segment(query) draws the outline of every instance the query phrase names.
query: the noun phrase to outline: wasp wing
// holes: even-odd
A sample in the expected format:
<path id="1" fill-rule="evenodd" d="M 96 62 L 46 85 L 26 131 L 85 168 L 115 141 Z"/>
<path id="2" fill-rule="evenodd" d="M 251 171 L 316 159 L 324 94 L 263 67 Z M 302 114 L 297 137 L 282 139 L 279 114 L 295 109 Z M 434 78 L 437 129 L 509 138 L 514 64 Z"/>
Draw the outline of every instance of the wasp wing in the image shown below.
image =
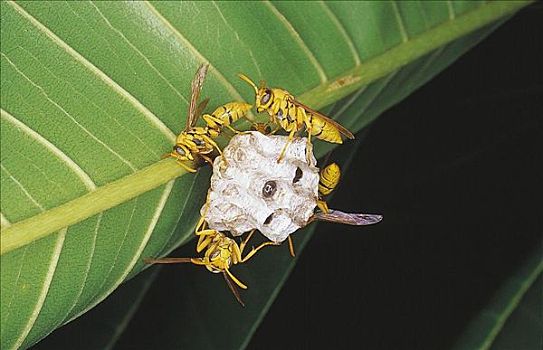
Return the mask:
<path id="1" fill-rule="evenodd" d="M 192 263 L 191 258 L 166 258 L 156 259 L 150 258 L 146 258 L 145 257 L 144 262 L 148 264 L 167 264 L 188 263 Z"/>
<path id="2" fill-rule="evenodd" d="M 198 119 L 202 114 L 202 113 L 205 109 L 210 99 L 209 97 L 207 98 L 201 102 L 199 104 L 194 114 L 194 119 L 193 123 L 195 123 L 191 126 L 195 126 L 194 125 Z"/>
<path id="3" fill-rule="evenodd" d="M 225 271 L 223 271 L 223 276 L 229 288 L 232 292 L 239 303 L 244 307 L 245 307 L 245 305 L 241 298 L 241 297 L 237 288 L 232 282 L 229 277 Z"/>
<path id="4" fill-rule="evenodd" d="M 296 100 L 292 100 L 293 104 L 304 109 L 315 116 L 324 120 L 328 123 L 335 127 L 339 132 L 345 136 L 350 139 L 354 139 L 355 138 L 353 134 L 347 129 L 337 122 L 330 118 L 315 110 L 314 110 L 300 102 Z"/>
<path id="5" fill-rule="evenodd" d="M 185 131 L 188 131 L 192 127 L 193 127 L 197 119 L 198 102 L 200 94 L 207 72 L 209 65 L 207 64 L 202 64 L 198 69 L 192 82 L 191 87 L 191 99 L 187 118 L 187 122 L 185 127 Z"/>
<path id="6" fill-rule="evenodd" d="M 382 220 L 382 215 L 371 214 L 355 213 L 345 213 L 338 210 L 329 210 L 329 213 L 319 212 L 315 213 L 311 219 L 311 221 L 323 221 L 339 223 L 350 225 L 360 226 L 367 225 L 376 224 Z"/>

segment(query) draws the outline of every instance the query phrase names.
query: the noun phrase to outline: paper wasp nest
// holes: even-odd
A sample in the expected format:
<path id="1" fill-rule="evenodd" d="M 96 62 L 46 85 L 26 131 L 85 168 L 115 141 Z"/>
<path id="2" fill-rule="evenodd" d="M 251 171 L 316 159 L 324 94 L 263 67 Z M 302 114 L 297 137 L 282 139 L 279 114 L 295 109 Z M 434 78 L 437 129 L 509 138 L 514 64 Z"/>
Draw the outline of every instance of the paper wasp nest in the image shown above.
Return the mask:
<path id="1" fill-rule="evenodd" d="M 209 197 L 209 207 L 206 214 L 204 204 L 200 213 L 205 216 L 210 228 L 220 231 L 230 231 L 234 237 L 256 228 L 265 236 L 275 242 L 282 242 L 293 232 L 306 225 L 316 206 L 318 193 L 319 171 L 315 166 L 316 162 L 311 150 L 311 160 L 308 165 L 306 158 L 306 138 L 295 138 L 288 147 L 284 159 L 278 164 L 277 159 L 287 140 L 286 136 L 273 135 L 269 136 L 255 131 L 235 135 L 223 152 L 226 162 L 219 156 L 214 160 Z"/>

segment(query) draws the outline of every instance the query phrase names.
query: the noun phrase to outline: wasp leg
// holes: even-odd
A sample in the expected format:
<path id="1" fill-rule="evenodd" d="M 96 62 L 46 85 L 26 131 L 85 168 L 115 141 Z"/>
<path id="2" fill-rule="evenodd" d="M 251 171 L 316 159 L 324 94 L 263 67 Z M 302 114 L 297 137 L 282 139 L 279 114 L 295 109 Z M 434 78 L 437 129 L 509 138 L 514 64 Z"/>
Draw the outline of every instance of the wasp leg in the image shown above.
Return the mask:
<path id="1" fill-rule="evenodd" d="M 256 248 L 254 248 L 244 257 L 239 261 L 241 262 L 245 262 L 249 260 L 252 257 L 260 250 L 265 247 L 271 245 L 277 246 L 281 244 L 277 243 L 269 241 L 270 242 L 265 242 L 261 244 Z"/>
<path id="2" fill-rule="evenodd" d="M 294 128 L 289 134 L 287 142 L 283 148 L 278 159 L 277 158 L 277 163 L 280 163 L 284 156 L 288 147 L 292 141 L 294 137 L 294 135 L 296 131 Z"/>
<path id="3" fill-rule="evenodd" d="M 290 235 L 289 234 L 288 239 L 289 250 L 292 257 L 295 257 L 295 254 L 293 241 Z"/>
<path id="4" fill-rule="evenodd" d="M 198 233 L 199 237 L 198 242 L 196 247 L 196 251 L 199 253 L 207 247 L 208 247 L 211 242 L 212 242 L 214 237 L 213 237 L 216 233 L 218 231 L 212 230 L 205 230 Z"/>
<path id="5" fill-rule="evenodd" d="M 311 162 L 311 148 L 312 150 L 311 143 L 312 129 L 310 126 L 307 130 L 308 134 L 306 144 L 306 159 L 308 164 L 312 163 Z"/>
<path id="6" fill-rule="evenodd" d="M 148 264 L 169 264 L 186 263 L 190 263 L 192 262 L 192 258 L 164 258 L 156 259 L 150 258 L 146 258 L 145 257 L 144 262 Z"/>
<path id="7" fill-rule="evenodd" d="M 322 200 L 318 199 L 320 200 L 317 200 L 317 205 L 320 210 L 325 214 L 329 212 L 329 209 L 327 204 L 326 201 Z"/>
<path id="8" fill-rule="evenodd" d="M 238 302 L 244 307 L 245 305 L 241 298 L 241 297 L 239 294 L 239 292 L 236 287 L 232 282 L 228 275 L 225 271 L 222 272 L 223 276 L 229 288 L 234 295 Z"/>
<path id="9" fill-rule="evenodd" d="M 239 247 L 240 254 L 239 255 L 239 260 L 241 260 L 241 254 L 243 253 L 244 249 L 248 242 L 249 241 L 256 230 L 257 229 L 254 229 L 250 231 L 250 232 L 247 236 L 242 242 Z"/>
<path id="10" fill-rule="evenodd" d="M 210 144 L 217 150 L 220 155 L 226 166 L 228 165 L 228 163 L 223 153 L 219 147 L 210 137 L 206 136 L 205 135 L 205 140 Z M 214 162 L 210 162 L 211 166 L 213 163 Z"/>
<path id="11" fill-rule="evenodd" d="M 225 270 L 228 275 L 239 287 L 243 289 L 247 289 L 247 286 L 244 284 L 231 273 L 227 267 Z"/>

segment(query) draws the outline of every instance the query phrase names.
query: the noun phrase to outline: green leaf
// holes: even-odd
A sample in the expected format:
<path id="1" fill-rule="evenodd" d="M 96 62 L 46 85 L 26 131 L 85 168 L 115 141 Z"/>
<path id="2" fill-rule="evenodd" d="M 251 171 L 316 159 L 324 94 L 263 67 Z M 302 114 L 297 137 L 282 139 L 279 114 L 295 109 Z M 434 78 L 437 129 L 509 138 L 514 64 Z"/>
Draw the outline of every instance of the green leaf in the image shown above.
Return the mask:
<path id="1" fill-rule="evenodd" d="M 123 333 L 140 306 L 147 292 L 159 274 L 160 267 L 147 270 L 125 283 L 114 292 L 104 301 L 81 317 L 56 331 L 34 346 L 34 350 L 45 349 L 76 348 L 81 350 L 88 349 L 112 349 L 118 339 Z"/>
<path id="2" fill-rule="evenodd" d="M 542 303 L 541 299 L 543 268 L 540 245 L 532 253 L 520 267 L 503 285 L 496 293 L 494 297 L 468 325 L 465 331 L 455 345 L 455 349 L 487 349 L 491 348 L 500 349 L 539 349 L 541 345 L 541 327 L 543 323 L 541 312 Z"/>
<path id="3" fill-rule="evenodd" d="M 2 348 L 28 347 L 58 327 L 95 306 L 123 282 L 144 268 L 142 257 L 164 255 L 190 238 L 208 184 L 209 170 L 175 179 L 185 172 L 171 160 L 157 162 L 161 154 L 169 149 L 183 124 L 182 117 L 187 108 L 189 83 L 198 65 L 208 61 L 212 67 L 203 93 L 212 97 L 211 109 L 230 100 L 252 99 L 251 90 L 235 76 L 241 70 L 256 80 L 266 78 L 271 85 L 285 87 L 317 109 L 358 91 L 343 101 L 341 123 L 357 132 L 387 108 L 417 88 L 490 32 L 502 20 L 529 2 L 432 2 L 304 3 L 160 2 L 154 3 L 2 2 L 1 93 L 1 224 L 1 336 Z M 330 146 L 320 145 L 318 155 L 324 154 Z"/>

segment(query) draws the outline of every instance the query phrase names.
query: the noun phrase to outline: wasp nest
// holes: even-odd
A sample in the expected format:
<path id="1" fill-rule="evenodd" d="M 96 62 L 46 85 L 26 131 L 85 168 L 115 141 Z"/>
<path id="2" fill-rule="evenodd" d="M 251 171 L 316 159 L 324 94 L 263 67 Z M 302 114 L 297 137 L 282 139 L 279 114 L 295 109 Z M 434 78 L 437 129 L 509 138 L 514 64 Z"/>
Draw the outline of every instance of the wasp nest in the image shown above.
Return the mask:
<path id="1" fill-rule="evenodd" d="M 316 161 L 310 149 L 311 158 L 308 164 L 306 157 L 306 138 L 295 138 L 288 147 L 284 157 L 279 164 L 277 160 L 288 139 L 286 136 L 267 135 L 255 131 L 235 135 L 223 151 L 224 157 L 217 157 L 214 162 L 208 201 L 209 206 L 206 213 L 206 204 L 202 207 L 201 214 L 205 216 L 210 228 L 220 231 L 229 231 L 234 237 L 256 228 L 266 237 L 275 242 L 282 242 L 292 233 L 307 224 L 317 205 L 319 174 Z"/>

